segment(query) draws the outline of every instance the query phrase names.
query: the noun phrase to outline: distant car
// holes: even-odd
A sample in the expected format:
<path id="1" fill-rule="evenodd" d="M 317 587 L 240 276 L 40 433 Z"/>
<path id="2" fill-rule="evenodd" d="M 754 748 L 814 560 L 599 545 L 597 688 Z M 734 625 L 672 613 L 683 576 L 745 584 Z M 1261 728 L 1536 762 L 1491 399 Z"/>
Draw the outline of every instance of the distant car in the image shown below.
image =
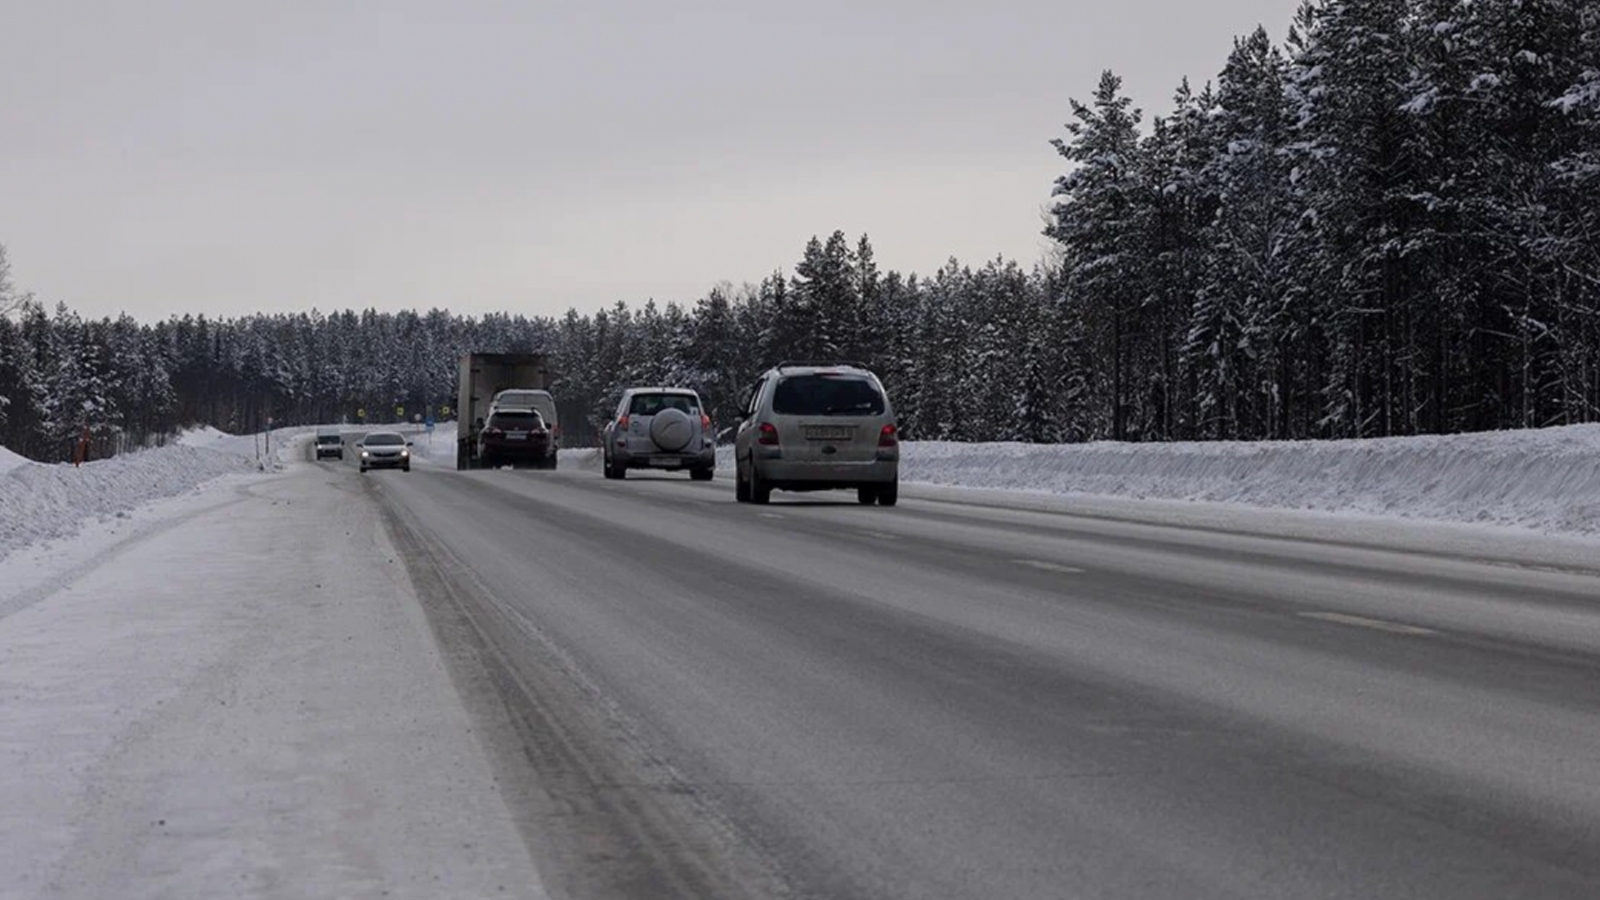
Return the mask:
<path id="1" fill-rule="evenodd" d="M 315 459 L 319 461 L 325 458 L 335 458 L 340 460 L 344 459 L 342 435 L 335 433 L 321 433 L 316 435 L 314 441 Z"/>
<path id="2" fill-rule="evenodd" d="M 409 473 L 411 461 L 410 444 L 400 432 L 369 432 L 355 447 L 359 452 L 360 471 L 364 473 L 370 469 L 381 468 L 398 468 Z"/>
<path id="3" fill-rule="evenodd" d="M 868 369 L 853 364 L 785 363 L 766 371 L 750 389 L 735 440 L 736 497 L 740 502 L 768 503 L 773 489 L 792 491 L 855 489 L 860 504 L 896 505 L 898 497 L 899 440 L 894 410 L 879 379 Z"/>
<path id="4" fill-rule="evenodd" d="M 539 468 L 554 469 L 557 465 L 557 452 L 553 433 L 538 410 L 530 408 L 519 409 L 501 406 L 492 411 L 479 434 L 478 457 L 484 468 L 524 464 Z"/>
<path id="5" fill-rule="evenodd" d="M 603 471 L 606 478 L 623 479 L 629 467 L 664 471 L 688 471 L 693 480 L 711 480 L 715 465 L 715 436 L 696 391 L 680 388 L 631 388 L 625 391 L 614 416 L 602 429 Z"/>

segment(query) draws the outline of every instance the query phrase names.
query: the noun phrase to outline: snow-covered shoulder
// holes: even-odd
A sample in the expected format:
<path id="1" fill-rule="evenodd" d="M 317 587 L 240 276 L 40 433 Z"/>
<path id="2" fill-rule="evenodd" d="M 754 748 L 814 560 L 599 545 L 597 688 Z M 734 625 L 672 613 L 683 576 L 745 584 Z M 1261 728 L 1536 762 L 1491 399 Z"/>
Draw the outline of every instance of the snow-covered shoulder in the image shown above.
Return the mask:
<path id="1" fill-rule="evenodd" d="M 0 445 L 0 475 L 19 467 L 31 464 L 32 461 Z"/>
<path id="2" fill-rule="evenodd" d="M 1551 534 L 1600 535 L 1600 424 L 1543 429 L 1459 435 L 1332 441 L 1040 445 L 1005 443 L 906 442 L 902 450 L 902 479 L 910 483 L 1044 493 L 1233 504 L 1272 509 L 1310 511 L 1523 528 Z"/>
<path id="3" fill-rule="evenodd" d="M 20 581 L 46 579 L 51 571 L 66 568 L 116 544 L 137 529 L 154 525 L 158 520 L 184 514 L 188 507 L 172 502 L 192 497 L 220 478 L 278 469 L 284 461 L 301 458 L 307 428 L 274 433 L 270 442 L 265 435 L 229 435 L 210 428 L 190 430 L 168 445 L 88 462 L 81 466 L 36 463 L 0 447 L 0 607 L 21 588 Z"/>

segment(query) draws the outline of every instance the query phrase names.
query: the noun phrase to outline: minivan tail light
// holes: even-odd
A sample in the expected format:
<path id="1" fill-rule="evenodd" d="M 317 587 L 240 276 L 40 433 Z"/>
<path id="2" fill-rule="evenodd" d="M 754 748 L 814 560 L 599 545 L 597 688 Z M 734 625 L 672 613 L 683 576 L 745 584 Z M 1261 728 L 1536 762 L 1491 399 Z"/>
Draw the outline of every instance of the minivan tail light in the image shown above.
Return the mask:
<path id="1" fill-rule="evenodd" d="M 776 446 L 780 443 L 777 429 L 772 423 L 761 423 L 758 427 L 758 444 L 768 446 Z"/>
<path id="2" fill-rule="evenodd" d="M 893 424 L 885 424 L 881 430 L 878 446 L 882 448 L 890 448 L 898 446 L 897 427 Z"/>

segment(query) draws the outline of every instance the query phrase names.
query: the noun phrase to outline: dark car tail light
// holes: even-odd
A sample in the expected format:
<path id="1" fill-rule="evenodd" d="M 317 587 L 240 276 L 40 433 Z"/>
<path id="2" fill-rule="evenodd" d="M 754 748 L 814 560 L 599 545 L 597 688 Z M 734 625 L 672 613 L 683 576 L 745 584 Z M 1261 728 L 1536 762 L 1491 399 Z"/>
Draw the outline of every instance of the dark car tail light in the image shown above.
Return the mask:
<path id="1" fill-rule="evenodd" d="M 886 424 L 881 428 L 878 446 L 881 448 L 892 448 L 898 446 L 897 427 L 893 424 Z"/>
<path id="2" fill-rule="evenodd" d="M 758 444 L 768 446 L 776 446 L 780 444 L 778 431 L 774 425 L 770 423 L 760 423 L 758 427 Z"/>
<path id="3" fill-rule="evenodd" d="M 485 429 L 485 434 L 491 436 L 499 437 L 504 435 L 504 431 L 497 427 L 490 427 Z"/>

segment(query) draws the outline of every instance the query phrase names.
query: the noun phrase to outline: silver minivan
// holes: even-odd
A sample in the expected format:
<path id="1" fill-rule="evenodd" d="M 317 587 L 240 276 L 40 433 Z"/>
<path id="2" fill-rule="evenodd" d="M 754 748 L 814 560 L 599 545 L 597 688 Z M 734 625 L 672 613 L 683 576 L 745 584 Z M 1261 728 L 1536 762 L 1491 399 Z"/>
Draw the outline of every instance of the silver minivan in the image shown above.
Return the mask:
<path id="1" fill-rule="evenodd" d="M 652 469 L 660 471 L 688 471 L 693 480 L 711 480 L 715 465 L 715 443 L 709 418 L 703 410 L 699 396 L 694 390 L 683 388 L 654 387 L 626 389 L 614 415 L 602 430 L 602 459 L 605 478 L 624 479 L 629 468 Z"/>
<path id="2" fill-rule="evenodd" d="M 898 498 L 899 439 L 894 411 L 880 381 L 871 371 L 854 364 L 785 363 L 766 371 L 749 391 L 735 441 L 736 498 L 741 502 L 768 503 L 773 489 L 792 491 L 854 489 L 861 504 L 895 505 Z"/>

